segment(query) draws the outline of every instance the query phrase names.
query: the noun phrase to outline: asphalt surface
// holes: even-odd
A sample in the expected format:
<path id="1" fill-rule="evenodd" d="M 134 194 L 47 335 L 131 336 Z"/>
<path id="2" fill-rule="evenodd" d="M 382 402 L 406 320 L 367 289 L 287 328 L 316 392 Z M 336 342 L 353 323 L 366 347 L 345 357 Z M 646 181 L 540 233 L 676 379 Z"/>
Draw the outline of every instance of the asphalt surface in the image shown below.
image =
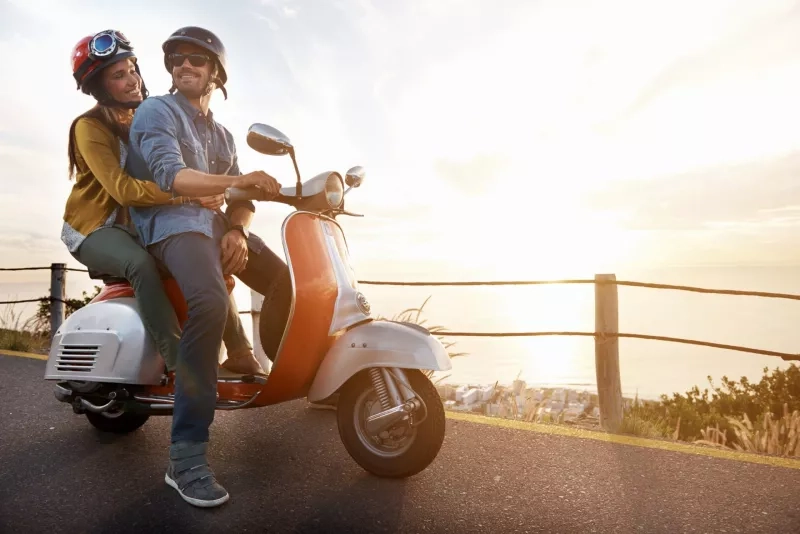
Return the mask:
<path id="1" fill-rule="evenodd" d="M 218 412 L 212 431 L 211 466 L 232 497 L 228 503 L 217 509 L 199 509 L 187 504 L 163 481 L 169 441 L 169 417 L 153 417 L 139 430 L 125 437 L 102 435 L 52 395 L 52 384 L 42 380 L 45 361 L 0 356 L 0 533 L 193 532 L 643 532 L 647 533 L 718 532 L 800 533 L 800 470 L 449 420 L 445 443 L 435 462 L 423 473 L 402 481 L 377 479 L 362 470 L 347 454 L 338 437 L 334 412 L 308 409 L 304 401 L 240 412 Z"/>

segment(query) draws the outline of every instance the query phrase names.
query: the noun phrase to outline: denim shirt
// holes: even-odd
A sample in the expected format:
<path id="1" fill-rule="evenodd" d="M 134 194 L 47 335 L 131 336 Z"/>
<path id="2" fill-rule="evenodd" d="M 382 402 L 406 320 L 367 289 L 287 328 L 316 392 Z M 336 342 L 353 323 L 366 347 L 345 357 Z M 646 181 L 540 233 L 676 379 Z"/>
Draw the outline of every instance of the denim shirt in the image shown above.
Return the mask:
<path id="1" fill-rule="evenodd" d="M 126 170 L 132 176 L 141 180 L 154 181 L 163 191 L 174 193 L 173 184 L 178 171 L 187 168 L 210 174 L 225 175 L 240 175 L 234 140 L 229 131 L 215 121 L 210 110 L 206 116 L 191 104 L 185 96 L 179 93 L 146 98 L 137 109 L 130 130 Z M 224 217 L 223 213 L 192 204 L 130 207 L 131 218 L 144 245 L 148 246 L 176 234 L 188 232 L 199 232 L 213 238 L 214 217 Z M 256 211 L 252 203 L 247 203 L 251 210 Z"/>

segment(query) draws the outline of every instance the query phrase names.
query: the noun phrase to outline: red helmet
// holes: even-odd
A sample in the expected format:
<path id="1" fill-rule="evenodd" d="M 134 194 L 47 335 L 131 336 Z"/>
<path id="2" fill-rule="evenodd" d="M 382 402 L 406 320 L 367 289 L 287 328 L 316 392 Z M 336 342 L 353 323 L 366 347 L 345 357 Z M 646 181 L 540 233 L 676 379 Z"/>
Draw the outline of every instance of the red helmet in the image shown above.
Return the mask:
<path id="1" fill-rule="evenodd" d="M 121 32 L 114 30 L 107 30 L 96 34 L 87 36 L 81 39 L 73 48 L 71 58 L 73 76 L 77 83 L 77 88 L 82 90 L 86 95 L 91 93 L 89 83 L 92 78 L 106 66 L 126 58 L 136 58 L 132 46 L 128 40 Z"/>

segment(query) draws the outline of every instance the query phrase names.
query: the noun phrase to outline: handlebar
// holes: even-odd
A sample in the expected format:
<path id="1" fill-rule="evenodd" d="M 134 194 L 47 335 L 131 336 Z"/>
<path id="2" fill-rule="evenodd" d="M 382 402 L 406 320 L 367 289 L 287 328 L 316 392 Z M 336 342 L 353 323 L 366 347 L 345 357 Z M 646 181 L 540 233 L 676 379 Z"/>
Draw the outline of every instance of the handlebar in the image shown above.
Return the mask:
<path id="1" fill-rule="evenodd" d="M 256 187 L 242 188 L 230 187 L 224 190 L 224 197 L 227 204 L 237 201 L 268 201 L 286 204 L 294 207 L 300 200 L 293 196 L 288 194 L 286 188 L 282 188 L 278 194 L 272 198 L 265 198 L 263 190 Z"/>
<path id="2" fill-rule="evenodd" d="M 257 188 L 243 188 L 229 187 L 224 192 L 224 197 L 226 202 L 229 203 L 236 201 L 253 200 L 265 200 L 261 190 Z"/>

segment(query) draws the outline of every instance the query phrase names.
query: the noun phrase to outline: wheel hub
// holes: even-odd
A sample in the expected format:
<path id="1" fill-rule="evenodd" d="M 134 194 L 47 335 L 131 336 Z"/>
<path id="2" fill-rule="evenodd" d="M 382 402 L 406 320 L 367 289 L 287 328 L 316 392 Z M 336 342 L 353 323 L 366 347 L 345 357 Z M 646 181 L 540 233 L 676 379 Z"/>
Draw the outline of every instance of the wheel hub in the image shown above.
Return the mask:
<path id="1" fill-rule="evenodd" d="M 413 413 L 377 434 L 373 434 L 367 431 L 366 421 L 368 417 L 378 414 L 383 410 L 374 390 L 370 389 L 363 392 L 356 402 L 356 408 L 354 412 L 357 434 L 362 444 L 378 456 L 389 457 L 397 456 L 405 452 L 412 444 L 416 435 L 416 430 L 412 425 Z"/>

